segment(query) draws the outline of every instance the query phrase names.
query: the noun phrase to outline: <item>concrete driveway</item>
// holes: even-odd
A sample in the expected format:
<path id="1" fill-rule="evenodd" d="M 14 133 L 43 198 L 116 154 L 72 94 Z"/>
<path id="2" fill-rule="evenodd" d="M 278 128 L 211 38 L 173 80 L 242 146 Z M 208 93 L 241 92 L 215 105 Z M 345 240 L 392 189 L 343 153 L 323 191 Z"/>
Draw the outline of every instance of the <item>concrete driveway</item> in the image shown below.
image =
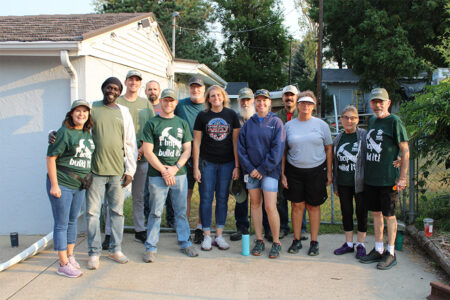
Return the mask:
<path id="1" fill-rule="evenodd" d="M 430 282 L 439 279 L 422 259 L 408 249 L 397 252 L 398 265 L 387 271 L 377 270 L 375 264 L 365 265 L 358 262 L 352 253 L 336 257 L 331 251 L 343 243 L 344 236 L 336 234 L 319 236 L 320 248 L 320 256 L 310 257 L 306 254 L 310 241 L 303 242 L 303 248 L 298 255 L 290 255 L 286 251 L 292 240 L 292 235 L 283 239 L 282 257 L 274 260 L 266 258 L 271 244 L 266 243 L 266 255 L 261 257 L 244 257 L 240 254 L 241 246 L 240 242 L 231 242 L 231 250 L 221 251 L 216 248 L 209 252 L 200 251 L 200 256 L 196 258 L 188 258 L 180 252 L 176 243 L 176 235 L 172 233 L 163 233 L 161 238 L 156 262 L 147 264 L 142 262 L 143 245 L 134 241 L 134 234 L 124 234 L 123 252 L 131 259 L 129 263 L 121 265 L 107 258 L 107 252 L 102 256 L 99 270 L 91 271 L 86 269 L 87 257 L 87 243 L 85 237 L 80 237 L 76 249 L 76 255 L 82 267 L 83 276 L 75 279 L 61 277 L 55 273 L 58 264 L 56 255 L 51 246 L 39 254 L 0 273 L 0 298 L 11 299 L 68 299 L 72 298 L 85 299 L 423 299 L 430 294 Z M 5 253 L 12 251 L 9 245 L 9 237 L 3 236 L 0 240 L 0 249 L 3 253 L 0 257 L 5 261 Z M 368 236 L 368 249 L 373 247 L 373 236 Z"/>

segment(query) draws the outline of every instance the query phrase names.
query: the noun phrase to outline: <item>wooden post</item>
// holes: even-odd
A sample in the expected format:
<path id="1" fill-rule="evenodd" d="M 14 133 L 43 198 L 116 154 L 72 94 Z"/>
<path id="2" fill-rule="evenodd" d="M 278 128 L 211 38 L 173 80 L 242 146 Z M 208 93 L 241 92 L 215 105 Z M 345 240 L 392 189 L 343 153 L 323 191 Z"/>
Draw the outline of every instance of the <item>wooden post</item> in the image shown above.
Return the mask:
<path id="1" fill-rule="evenodd" d="M 317 103 L 317 114 L 320 118 L 322 115 L 322 87 L 321 89 L 322 81 L 322 51 L 323 29 L 323 0 L 319 0 L 319 20 L 318 39 L 317 62 L 317 87 L 316 91 Z"/>

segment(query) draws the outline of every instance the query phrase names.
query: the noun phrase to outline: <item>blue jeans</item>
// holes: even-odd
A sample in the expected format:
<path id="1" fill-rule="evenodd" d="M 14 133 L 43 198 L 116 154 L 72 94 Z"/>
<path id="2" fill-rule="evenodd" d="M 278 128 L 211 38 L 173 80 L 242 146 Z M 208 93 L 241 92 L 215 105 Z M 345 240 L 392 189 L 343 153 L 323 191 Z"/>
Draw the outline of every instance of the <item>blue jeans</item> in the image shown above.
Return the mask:
<path id="1" fill-rule="evenodd" d="M 85 197 L 85 190 L 74 190 L 64 186 L 59 185 L 61 192 L 61 197 L 59 198 L 50 195 L 50 191 L 51 183 L 47 175 L 47 183 L 46 181 L 47 193 L 51 204 L 54 221 L 53 233 L 54 245 L 54 251 L 62 251 L 67 250 L 67 244 L 75 244 L 77 235 L 77 222 L 82 203 Z"/>
<path id="2" fill-rule="evenodd" d="M 147 239 L 145 243 L 146 251 L 156 252 L 159 239 L 160 231 L 161 217 L 168 194 L 170 194 L 170 198 L 172 201 L 172 205 L 175 217 L 175 226 L 177 234 L 178 243 L 182 249 L 191 246 L 191 242 L 189 241 L 190 233 L 189 223 L 186 215 L 187 205 L 187 195 L 188 185 L 186 175 L 178 175 L 180 176 L 175 176 L 176 184 L 172 186 L 167 186 L 162 177 L 149 177 L 148 182 L 148 188 L 150 193 L 149 200 L 150 212 L 148 220 Z"/>
<path id="3" fill-rule="evenodd" d="M 215 214 L 216 222 L 216 228 L 223 228 L 226 222 L 228 198 L 229 196 L 229 186 L 232 175 L 232 172 L 234 168 L 234 161 L 221 164 L 209 162 L 205 160 L 201 160 L 201 165 L 202 179 L 199 185 L 200 203 L 200 215 L 202 223 L 202 227 L 204 231 L 210 231 L 212 214 L 212 205 L 214 198 L 214 194 L 215 192 L 216 204 Z"/>
<path id="4" fill-rule="evenodd" d="M 101 243 L 100 222 L 101 206 L 105 196 L 107 203 L 107 208 L 109 211 L 111 222 L 111 232 L 110 251 L 113 252 L 121 251 L 121 245 L 123 236 L 124 222 L 123 208 L 124 200 L 124 192 L 121 183 L 121 176 L 104 176 L 93 174 L 93 179 L 92 184 L 88 190 L 86 196 L 87 225 L 88 231 L 88 244 L 89 256 L 100 256 L 102 248 Z"/>

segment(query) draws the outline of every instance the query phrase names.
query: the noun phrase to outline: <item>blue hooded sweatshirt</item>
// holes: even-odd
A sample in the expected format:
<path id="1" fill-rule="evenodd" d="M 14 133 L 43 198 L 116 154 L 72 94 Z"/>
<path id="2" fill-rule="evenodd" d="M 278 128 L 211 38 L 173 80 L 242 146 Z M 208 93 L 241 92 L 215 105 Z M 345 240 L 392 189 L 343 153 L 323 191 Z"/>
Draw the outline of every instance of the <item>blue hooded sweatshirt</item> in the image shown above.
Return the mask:
<path id="1" fill-rule="evenodd" d="M 242 127 L 239 134 L 238 145 L 239 160 L 243 174 L 249 174 L 255 169 L 264 176 L 268 176 L 279 180 L 281 173 L 281 163 L 284 152 L 286 137 L 284 126 L 282 121 L 274 113 L 269 112 L 267 116 L 260 122 L 257 114 L 253 115 Z"/>

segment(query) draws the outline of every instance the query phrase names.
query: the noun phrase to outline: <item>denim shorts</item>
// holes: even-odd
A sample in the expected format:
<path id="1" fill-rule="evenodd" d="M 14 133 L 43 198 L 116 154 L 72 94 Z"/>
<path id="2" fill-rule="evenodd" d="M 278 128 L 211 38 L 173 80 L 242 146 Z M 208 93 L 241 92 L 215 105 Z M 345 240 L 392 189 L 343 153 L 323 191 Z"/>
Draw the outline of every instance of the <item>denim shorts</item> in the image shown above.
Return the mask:
<path id="1" fill-rule="evenodd" d="M 262 180 L 259 180 L 255 178 L 250 177 L 250 174 L 248 177 L 248 181 L 246 184 L 246 186 L 248 190 L 253 189 L 260 188 L 264 191 L 271 192 L 277 192 L 278 190 L 278 180 L 274 178 L 267 176 L 263 176 Z"/>

